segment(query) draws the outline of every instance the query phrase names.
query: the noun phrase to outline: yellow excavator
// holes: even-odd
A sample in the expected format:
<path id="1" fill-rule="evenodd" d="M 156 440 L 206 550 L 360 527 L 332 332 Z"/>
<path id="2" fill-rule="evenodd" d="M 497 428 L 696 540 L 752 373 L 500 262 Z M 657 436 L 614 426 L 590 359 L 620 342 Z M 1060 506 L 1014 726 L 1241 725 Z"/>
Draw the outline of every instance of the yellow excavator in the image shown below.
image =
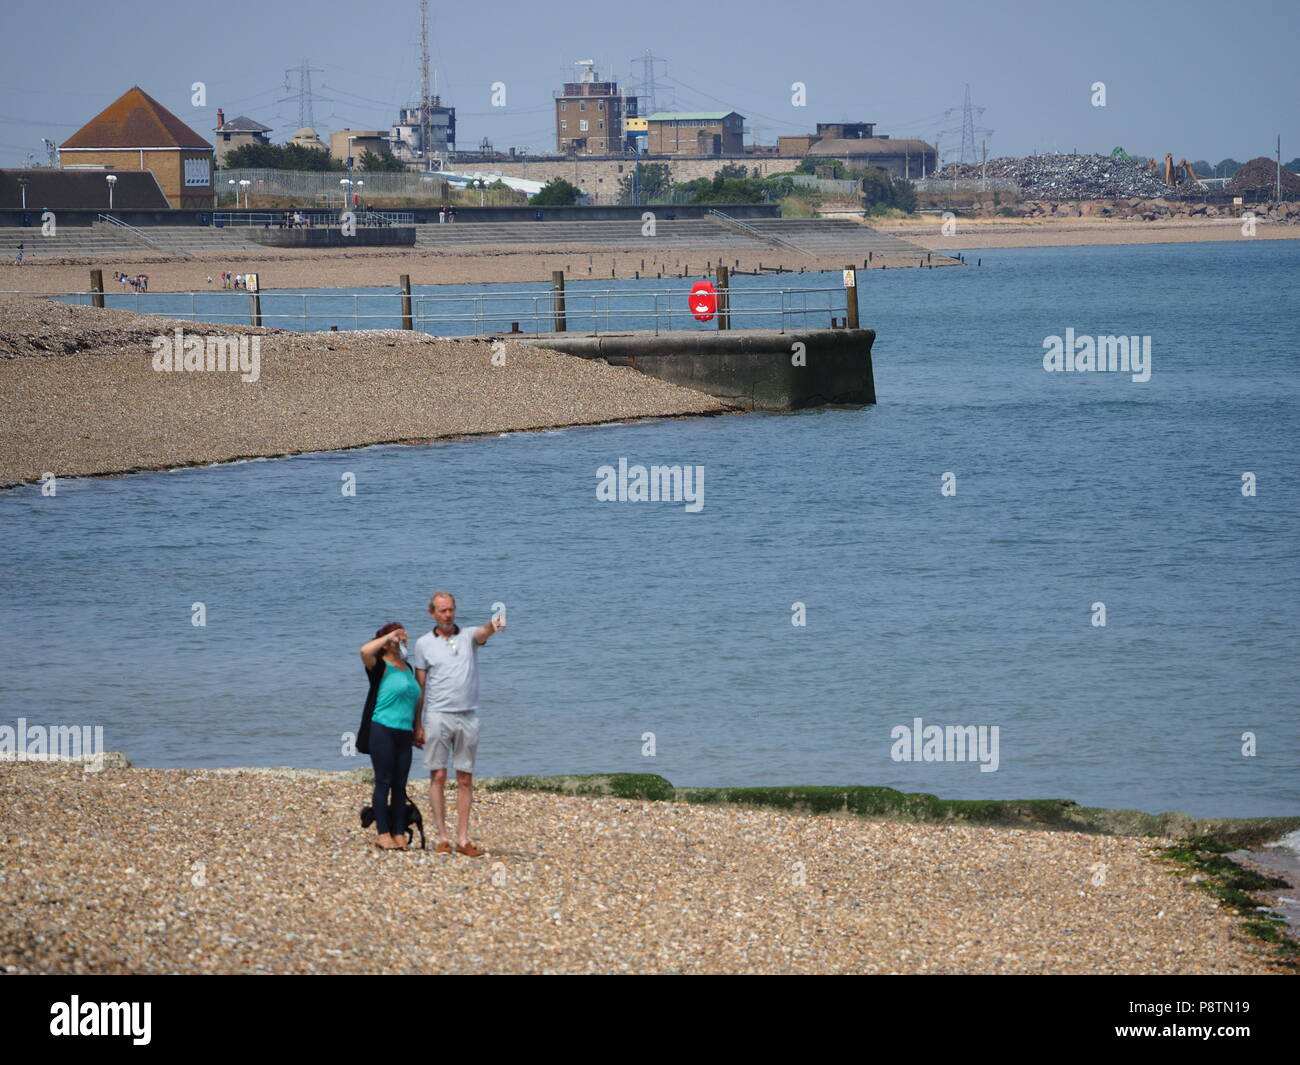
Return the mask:
<path id="1" fill-rule="evenodd" d="M 1200 180 L 1197 176 L 1191 163 L 1185 159 L 1175 165 L 1172 159 L 1172 154 L 1167 152 L 1162 169 L 1155 159 L 1148 160 L 1147 166 L 1153 174 L 1166 185 L 1175 186 L 1181 184 L 1189 184 L 1200 185 Z"/>

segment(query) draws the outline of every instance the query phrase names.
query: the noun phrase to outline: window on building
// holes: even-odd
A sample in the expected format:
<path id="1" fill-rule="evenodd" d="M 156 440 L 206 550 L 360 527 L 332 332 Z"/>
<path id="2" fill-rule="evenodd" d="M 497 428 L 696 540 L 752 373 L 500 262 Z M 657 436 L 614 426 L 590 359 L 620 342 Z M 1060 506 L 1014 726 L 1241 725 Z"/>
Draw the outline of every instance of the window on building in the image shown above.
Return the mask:
<path id="1" fill-rule="evenodd" d="M 589 130 L 589 125 L 588 120 L 582 119 L 584 120 L 580 120 L 580 131 L 585 132 Z"/>
<path id="2" fill-rule="evenodd" d="M 579 111 L 585 111 L 585 101 L 579 101 Z"/>
<path id="3" fill-rule="evenodd" d="M 567 130 L 567 120 L 561 120 L 560 124 L 561 130 Z"/>
<path id="4" fill-rule="evenodd" d="M 604 101 L 602 100 L 603 101 L 598 101 L 598 110 L 604 110 Z"/>
<path id="5" fill-rule="evenodd" d="M 598 126 L 599 129 L 604 129 L 605 124 L 604 120 L 600 120 Z"/>
<path id="6" fill-rule="evenodd" d="M 567 101 L 560 101 L 560 111 L 567 111 Z"/>

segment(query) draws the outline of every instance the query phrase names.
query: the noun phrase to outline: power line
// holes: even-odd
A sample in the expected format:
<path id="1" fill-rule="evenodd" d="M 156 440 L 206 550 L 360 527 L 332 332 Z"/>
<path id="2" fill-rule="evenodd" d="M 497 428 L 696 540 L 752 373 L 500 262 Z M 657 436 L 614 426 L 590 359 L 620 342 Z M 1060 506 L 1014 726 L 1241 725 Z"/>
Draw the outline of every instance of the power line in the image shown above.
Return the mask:
<path id="1" fill-rule="evenodd" d="M 311 77 L 312 72 L 324 72 L 319 68 L 311 68 L 305 57 L 299 67 L 286 69 L 285 74 L 285 92 L 290 91 L 289 76 L 295 72 L 298 76 L 298 90 L 296 96 L 299 106 L 299 118 L 302 128 L 315 128 L 313 104 L 316 97 L 312 90 Z M 289 102 L 295 97 L 287 96 L 276 102 Z M 322 102 L 330 103 L 335 102 L 327 98 L 319 97 Z"/>
<path id="2" fill-rule="evenodd" d="M 713 96 L 695 88 L 678 79 L 665 74 L 664 78 L 699 96 L 722 104 L 732 110 L 739 112 L 739 108 L 730 102 Z M 788 119 L 782 119 L 752 110 L 747 108 L 746 117 L 757 117 L 780 126 L 798 128 L 800 124 Z"/>

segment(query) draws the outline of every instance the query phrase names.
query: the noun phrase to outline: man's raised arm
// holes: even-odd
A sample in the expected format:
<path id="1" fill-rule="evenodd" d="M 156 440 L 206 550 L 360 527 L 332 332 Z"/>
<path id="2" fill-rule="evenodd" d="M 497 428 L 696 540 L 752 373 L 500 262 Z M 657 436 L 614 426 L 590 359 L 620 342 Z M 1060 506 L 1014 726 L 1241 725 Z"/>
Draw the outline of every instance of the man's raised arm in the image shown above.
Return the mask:
<path id="1" fill-rule="evenodd" d="M 477 629 L 474 634 L 474 639 L 477 644 L 482 645 L 495 633 L 505 628 L 506 624 L 504 618 L 493 618 Z"/>

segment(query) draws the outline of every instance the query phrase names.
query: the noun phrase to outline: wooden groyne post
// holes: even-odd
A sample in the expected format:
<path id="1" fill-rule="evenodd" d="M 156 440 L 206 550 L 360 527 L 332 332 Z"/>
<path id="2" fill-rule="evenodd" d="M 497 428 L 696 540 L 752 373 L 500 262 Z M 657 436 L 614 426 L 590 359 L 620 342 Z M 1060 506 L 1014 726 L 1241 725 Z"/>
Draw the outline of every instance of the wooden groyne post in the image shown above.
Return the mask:
<path id="1" fill-rule="evenodd" d="M 729 268 L 719 263 L 716 273 L 718 287 L 717 294 L 717 318 L 719 330 L 730 330 L 729 311 Z"/>
<path id="2" fill-rule="evenodd" d="M 400 275 L 399 282 L 401 292 L 402 318 L 402 330 L 414 330 L 410 275 Z"/>
<path id="3" fill-rule="evenodd" d="M 92 306 L 101 309 L 105 307 L 102 269 L 94 269 L 90 270 L 91 282 Z"/>
<path id="4" fill-rule="evenodd" d="M 851 265 L 847 265 L 845 269 L 846 301 L 846 325 L 848 329 L 859 329 L 859 314 L 856 269 Z"/>
<path id="5" fill-rule="evenodd" d="M 554 328 L 554 332 L 565 332 L 567 328 L 567 322 L 565 300 L 565 276 L 563 271 L 553 271 L 552 276 L 553 280 Z"/>

